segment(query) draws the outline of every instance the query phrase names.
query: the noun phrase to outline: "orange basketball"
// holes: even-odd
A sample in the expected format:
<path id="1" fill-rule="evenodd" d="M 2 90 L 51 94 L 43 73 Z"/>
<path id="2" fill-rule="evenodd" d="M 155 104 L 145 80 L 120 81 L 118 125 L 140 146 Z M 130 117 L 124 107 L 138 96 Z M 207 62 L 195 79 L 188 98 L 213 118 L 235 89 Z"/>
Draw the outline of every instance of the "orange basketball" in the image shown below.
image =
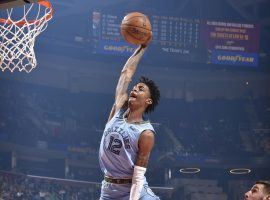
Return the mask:
<path id="1" fill-rule="evenodd" d="M 148 43 L 151 38 L 152 33 L 151 28 L 151 24 L 147 16 L 141 13 L 137 12 L 134 12 L 127 14 L 122 21 L 121 26 L 121 33 L 126 41 L 132 44 L 137 45 Z"/>

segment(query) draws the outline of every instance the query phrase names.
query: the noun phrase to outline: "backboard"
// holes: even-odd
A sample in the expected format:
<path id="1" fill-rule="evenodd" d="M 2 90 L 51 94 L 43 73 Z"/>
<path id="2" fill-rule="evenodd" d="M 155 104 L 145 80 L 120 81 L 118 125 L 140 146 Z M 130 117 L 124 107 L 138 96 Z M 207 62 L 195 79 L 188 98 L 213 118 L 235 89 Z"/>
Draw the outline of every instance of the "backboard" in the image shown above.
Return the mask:
<path id="1" fill-rule="evenodd" d="M 0 9 L 7 9 L 19 6 L 23 6 L 25 4 L 34 3 L 39 1 L 41 0 L 0 0 Z"/>

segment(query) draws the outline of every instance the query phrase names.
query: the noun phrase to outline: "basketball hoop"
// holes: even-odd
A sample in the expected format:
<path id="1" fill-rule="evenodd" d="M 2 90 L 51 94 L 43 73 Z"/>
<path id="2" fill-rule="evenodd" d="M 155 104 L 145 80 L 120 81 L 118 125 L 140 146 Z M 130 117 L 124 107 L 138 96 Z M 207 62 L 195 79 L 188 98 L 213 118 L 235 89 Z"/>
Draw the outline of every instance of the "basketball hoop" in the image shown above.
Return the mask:
<path id="1" fill-rule="evenodd" d="M 34 50 L 35 38 L 42 32 L 47 28 L 48 22 L 52 17 L 53 11 L 51 4 L 48 0 L 43 0 L 36 3 L 32 3 L 29 5 L 24 5 L 23 10 L 21 14 L 23 16 L 16 16 L 19 19 L 15 19 L 15 13 L 15 9 L 22 9 L 20 8 L 16 8 L 6 9 L 6 19 L 0 17 L 0 67 L 2 71 L 9 70 L 12 72 L 16 69 L 29 73 L 36 67 L 37 63 Z M 16 12 L 17 15 L 19 14 Z"/>

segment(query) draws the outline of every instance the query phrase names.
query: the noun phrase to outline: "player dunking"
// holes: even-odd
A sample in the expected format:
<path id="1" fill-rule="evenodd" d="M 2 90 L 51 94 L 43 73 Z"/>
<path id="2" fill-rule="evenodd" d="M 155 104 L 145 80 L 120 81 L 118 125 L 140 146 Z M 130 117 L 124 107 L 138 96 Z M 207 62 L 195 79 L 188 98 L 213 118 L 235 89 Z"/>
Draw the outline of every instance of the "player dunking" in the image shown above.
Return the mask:
<path id="1" fill-rule="evenodd" d="M 159 90 L 155 83 L 147 78 L 143 77 L 138 82 L 133 88 L 129 96 L 127 90 L 139 62 L 146 49 L 146 45 L 141 45 L 127 61 L 121 72 L 116 89 L 115 98 L 115 102 L 113 106 L 101 140 L 99 155 L 99 160 L 101 168 L 104 174 L 104 179 L 102 183 L 100 200 L 157 200 L 159 199 L 150 189 L 144 175 L 146 171 L 150 153 L 154 144 L 154 130 L 149 121 L 144 121 L 143 114 L 153 111 L 155 107 L 159 102 L 160 94 Z"/>

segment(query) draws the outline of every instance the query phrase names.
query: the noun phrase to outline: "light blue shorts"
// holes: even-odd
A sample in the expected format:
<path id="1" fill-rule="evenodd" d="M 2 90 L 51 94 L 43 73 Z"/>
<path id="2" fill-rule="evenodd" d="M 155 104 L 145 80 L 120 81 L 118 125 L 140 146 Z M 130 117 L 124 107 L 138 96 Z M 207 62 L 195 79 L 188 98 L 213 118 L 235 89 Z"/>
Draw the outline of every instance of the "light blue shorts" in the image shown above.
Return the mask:
<path id="1" fill-rule="evenodd" d="M 107 182 L 103 180 L 102 182 L 101 191 L 100 200 L 129 200 L 131 185 L 132 184 L 116 184 Z M 140 200 L 160 200 L 160 198 L 154 194 L 152 190 L 149 187 L 147 183 L 145 183 L 142 190 L 140 198 Z"/>

